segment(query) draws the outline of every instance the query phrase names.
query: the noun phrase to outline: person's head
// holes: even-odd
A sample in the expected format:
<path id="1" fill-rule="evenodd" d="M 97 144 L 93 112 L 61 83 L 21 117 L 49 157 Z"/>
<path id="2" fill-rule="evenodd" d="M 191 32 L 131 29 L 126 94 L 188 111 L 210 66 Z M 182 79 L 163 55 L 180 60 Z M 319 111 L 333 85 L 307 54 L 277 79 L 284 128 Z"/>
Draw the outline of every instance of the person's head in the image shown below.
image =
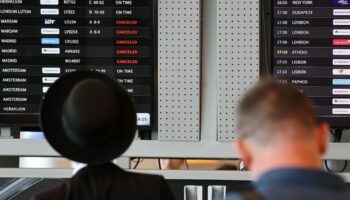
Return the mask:
<path id="1" fill-rule="evenodd" d="M 317 117 L 312 103 L 310 99 L 292 85 L 279 83 L 270 77 L 262 80 L 250 91 L 245 96 L 239 106 L 238 111 L 238 129 L 239 137 L 236 143 L 236 146 L 246 166 L 253 171 L 253 174 L 258 175 L 268 170 L 281 167 L 309 167 L 311 168 L 320 167 L 320 159 L 322 154 L 326 151 L 328 140 L 329 128 L 326 123 L 317 123 Z"/>
<path id="2" fill-rule="evenodd" d="M 40 120 L 42 129 L 49 144 L 59 153 L 63 156 L 74 161 L 91 165 L 104 164 L 118 157 L 124 153 L 133 141 L 136 129 L 136 113 L 131 98 L 125 90 L 113 79 L 101 73 L 89 71 L 81 71 L 72 73 L 63 76 L 51 86 L 46 94 L 41 106 L 41 111 Z"/>

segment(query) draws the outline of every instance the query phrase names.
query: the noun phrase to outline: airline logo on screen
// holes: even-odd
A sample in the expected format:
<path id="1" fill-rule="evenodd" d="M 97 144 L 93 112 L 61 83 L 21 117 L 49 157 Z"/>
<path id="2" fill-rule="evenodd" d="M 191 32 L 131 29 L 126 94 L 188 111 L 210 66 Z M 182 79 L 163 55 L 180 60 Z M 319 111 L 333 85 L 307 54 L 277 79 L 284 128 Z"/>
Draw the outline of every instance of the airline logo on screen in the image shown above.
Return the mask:
<path id="1" fill-rule="evenodd" d="M 333 4 L 336 6 L 349 5 L 350 5 L 350 0 L 333 0 Z"/>
<path id="2" fill-rule="evenodd" d="M 336 46 L 350 46 L 350 39 L 334 39 L 333 41 L 333 45 Z"/>
<path id="3" fill-rule="evenodd" d="M 59 5 L 59 1 L 57 0 L 40 0 L 40 5 Z"/>

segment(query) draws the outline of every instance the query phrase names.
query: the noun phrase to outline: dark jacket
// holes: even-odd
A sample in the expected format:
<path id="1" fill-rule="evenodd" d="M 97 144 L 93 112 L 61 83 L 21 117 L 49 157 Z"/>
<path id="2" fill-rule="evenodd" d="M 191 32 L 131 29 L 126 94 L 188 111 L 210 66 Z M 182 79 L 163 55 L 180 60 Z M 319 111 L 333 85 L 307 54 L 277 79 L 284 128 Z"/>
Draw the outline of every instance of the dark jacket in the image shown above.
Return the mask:
<path id="1" fill-rule="evenodd" d="M 160 176 L 139 174 L 127 172 L 112 164 L 105 164 L 107 165 L 95 166 L 88 166 L 82 169 L 71 179 L 60 186 L 52 189 L 36 196 L 33 200 L 142 200 L 140 199 L 149 200 L 175 200 L 171 191 L 164 178 Z"/>
<path id="2" fill-rule="evenodd" d="M 314 170 L 302 169 L 280 169 L 278 170 L 274 170 L 265 174 L 254 183 L 256 192 L 260 195 L 262 200 L 350 200 L 350 186 L 345 183 L 340 177 L 326 172 Z M 244 200 L 241 194 L 233 194 L 225 200 Z"/>

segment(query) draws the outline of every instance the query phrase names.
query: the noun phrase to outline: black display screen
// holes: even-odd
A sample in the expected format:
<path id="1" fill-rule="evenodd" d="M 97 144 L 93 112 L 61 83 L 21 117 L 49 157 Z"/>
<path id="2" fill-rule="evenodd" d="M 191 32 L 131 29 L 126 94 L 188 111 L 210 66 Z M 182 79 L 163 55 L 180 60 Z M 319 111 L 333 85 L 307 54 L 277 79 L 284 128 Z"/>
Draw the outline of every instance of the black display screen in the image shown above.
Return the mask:
<path id="1" fill-rule="evenodd" d="M 38 125 L 39 106 L 43 96 L 47 90 L 61 75 L 81 70 L 92 70 L 107 74 L 112 77 L 126 89 L 132 97 L 136 108 L 139 127 L 151 128 L 154 124 L 155 93 L 156 53 L 155 7 L 154 0 L 21 0 L 0 0 L 0 54 L 1 58 L 0 67 L 0 124 L 17 124 L 25 126 Z"/>
<path id="2" fill-rule="evenodd" d="M 273 0 L 263 3 L 262 8 L 263 12 L 262 14 L 263 18 L 261 22 L 262 28 L 262 47 L 261 51 L 262 63 L 262 68 L 267 67 L 276 79 L 282 83 L 290 83 L 296 86 L 313 100 L 317 112 L 321 120 L 328 121 L 333 128 L 341 128 L 350 127 L 350 0 Z"/>

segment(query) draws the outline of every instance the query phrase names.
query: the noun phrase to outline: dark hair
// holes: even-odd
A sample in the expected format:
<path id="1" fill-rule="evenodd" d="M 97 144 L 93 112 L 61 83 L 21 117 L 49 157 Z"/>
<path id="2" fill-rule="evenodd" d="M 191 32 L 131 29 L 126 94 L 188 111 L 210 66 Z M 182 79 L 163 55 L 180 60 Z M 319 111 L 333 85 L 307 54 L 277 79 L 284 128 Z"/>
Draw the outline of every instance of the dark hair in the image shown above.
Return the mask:
<path id="1" fill-rule="evenodd" d="M 263 130 L 263 128 L 270 128 L 288 120 L 293 120 L 306 128 L 312 128 L 316 121 L 316 114 L 311 100 L 300 91 L 290 84 L 282 84 L 271 78 L 264 78 L 252 89 L 245 96 L 239 106 L 238 111 L 239 115 L 238 130 L 241 137 L 249 137 L 259 130 Z"/>

